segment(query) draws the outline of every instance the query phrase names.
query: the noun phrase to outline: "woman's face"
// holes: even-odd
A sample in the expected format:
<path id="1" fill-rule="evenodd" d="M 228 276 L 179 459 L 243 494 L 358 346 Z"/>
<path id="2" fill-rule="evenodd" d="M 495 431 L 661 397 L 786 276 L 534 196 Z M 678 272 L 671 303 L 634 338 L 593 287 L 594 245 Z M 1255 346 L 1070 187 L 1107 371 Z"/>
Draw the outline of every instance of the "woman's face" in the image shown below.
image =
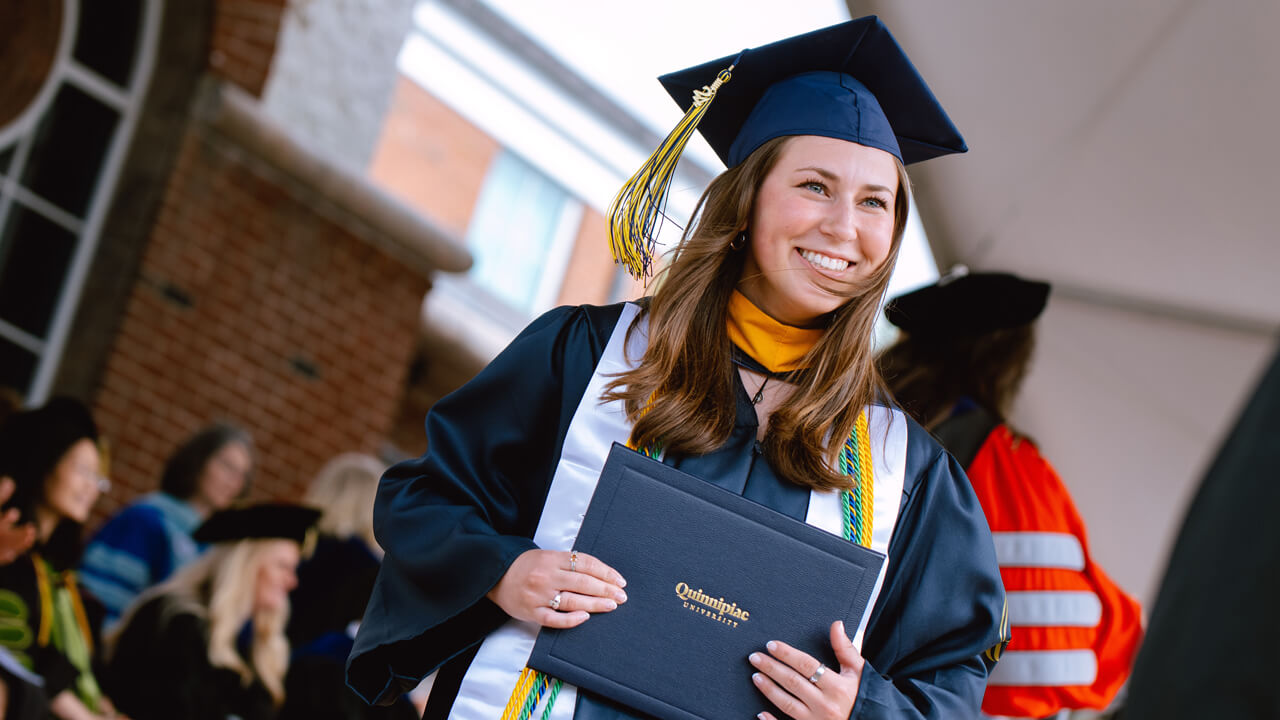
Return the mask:
<path id="1" fill-rule="evenodd" d="M 764 179 L 757 195 L 748 234 L 749 243 L 739 290 L 764 312 L 786 325 L 813 326 L 850 299 L 829 291 L 867 277 L 885 261 L 891 249 L 899 176 L 895 158 L 888 152 L 843 140 L 817 136 L 795 136 L 784 145 L 776 163 Z"/>
<path id="2" fill-rule="evenodd" d="M 44 494 L 44 504 L 48 510 L 60 517 L 83 523 L 88 520 L 90 513 L 100 494 L 103 482 L 100 472 L 100 457 L 96 445 L 90 439 L 81 439 L 65 452 L 46 480 Z"/>
<path id="3" fill-rule="evenodd" d="M 255 612 L 273 612 L 282 610 L 287 606 L 289 594 L 297 584 L 296 570 L 300 557 L 300 549 L 298 544 L 290 540 L 269 540 L 260 557 L 255 586 Z"/>
<path id="4" fill-rule="evenodd" d="M 252 465 L 251 457 L 247 448 L 239 442 L 232 442 L 225 445 L 209 458 L 204 467 L 198 482 L 198 494 L 213 511 L 228 508 L 243 491 Z"/>

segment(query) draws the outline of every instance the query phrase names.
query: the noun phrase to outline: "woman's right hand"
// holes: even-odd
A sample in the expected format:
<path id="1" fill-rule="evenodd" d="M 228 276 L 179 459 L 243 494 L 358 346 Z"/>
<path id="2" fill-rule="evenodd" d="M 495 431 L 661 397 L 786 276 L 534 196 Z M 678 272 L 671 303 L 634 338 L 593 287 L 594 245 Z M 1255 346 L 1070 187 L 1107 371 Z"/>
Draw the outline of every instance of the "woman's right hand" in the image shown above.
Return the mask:
<path id="1" fill-rule="evenodd" d="M 626 582 L 618 572 L 596 558 L 585 553 L 554 551 L 536 549 L 526 551 L 517 557 L 497 585 L 487 593 L 487 597 L 513 618 L 552 628 L 570 628 L 585 622 L 591 614 L 611 611 L 626 600 L 625 588 Z"/>

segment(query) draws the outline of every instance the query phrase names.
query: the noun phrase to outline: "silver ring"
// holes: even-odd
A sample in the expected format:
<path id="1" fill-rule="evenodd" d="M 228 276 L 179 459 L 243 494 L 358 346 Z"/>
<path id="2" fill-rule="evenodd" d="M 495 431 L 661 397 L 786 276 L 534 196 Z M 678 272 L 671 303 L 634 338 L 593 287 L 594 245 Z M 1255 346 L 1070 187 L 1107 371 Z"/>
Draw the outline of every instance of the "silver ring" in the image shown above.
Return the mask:
<path id="1" fill-rule="evenodd" d="M 814 672 L 808 679 L 812 684 L 817 685 L 818 681 L 824 674 L 826 670 L 824 666 L 820 664 Z"/>
<path id="2" fill-rule="evenodd" d="M 576 565 L 578 553 L 576 550 L 572 550 L 570 556 L 570 568 L 569 568 L 571 572 L 576 572 Z"/>
<path id="3" fill-rule="evenodd" d="M 561 603 L 561 593 L 557 593 L 551 601 L 549 606 L 554 610 L 558 610 L 559 606 Z"/>

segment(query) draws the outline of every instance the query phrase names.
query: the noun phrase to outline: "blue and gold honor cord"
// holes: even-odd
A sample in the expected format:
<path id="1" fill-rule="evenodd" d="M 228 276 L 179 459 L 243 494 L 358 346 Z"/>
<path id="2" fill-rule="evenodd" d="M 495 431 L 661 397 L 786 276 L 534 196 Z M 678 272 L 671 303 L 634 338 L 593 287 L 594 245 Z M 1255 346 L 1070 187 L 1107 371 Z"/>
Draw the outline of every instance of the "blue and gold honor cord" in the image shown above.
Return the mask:
<path id="1" fill-rule="evenodd" d="M 838 459 L 839 469 L 842 474 L 853 478 L 852 488 L 842 492 L 843 532 L 845 539 L 870 548 L 874 503 L 874 472 L 871 460 L 868 415 L 865 409 L 857 417 L 854 430 L 844 444 Z M 540 720 L 548 720 L 562 682 L 541 672 L 524 667 L 500 720 L 530 720 L 543 696 L 548 696 Z M 662 449 L 656 446 L 637 449 L 649 458 L 658 459 Z M 636 449 L 629 440 L 628 447 Z"/>

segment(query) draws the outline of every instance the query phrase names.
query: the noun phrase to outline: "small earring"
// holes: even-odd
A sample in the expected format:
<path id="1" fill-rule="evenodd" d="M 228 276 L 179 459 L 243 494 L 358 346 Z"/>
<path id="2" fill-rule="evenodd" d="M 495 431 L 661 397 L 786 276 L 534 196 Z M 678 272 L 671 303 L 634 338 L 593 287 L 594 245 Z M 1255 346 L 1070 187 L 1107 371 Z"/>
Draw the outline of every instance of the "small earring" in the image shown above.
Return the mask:
<path id="1" fill-rule="evenodd" d="M 729 249 L 735 251 L 741 250 L 745 245 L 747 241 L 747 235 L 745 231 L 742 231 L 730 241 L 728 245 Z"/>

